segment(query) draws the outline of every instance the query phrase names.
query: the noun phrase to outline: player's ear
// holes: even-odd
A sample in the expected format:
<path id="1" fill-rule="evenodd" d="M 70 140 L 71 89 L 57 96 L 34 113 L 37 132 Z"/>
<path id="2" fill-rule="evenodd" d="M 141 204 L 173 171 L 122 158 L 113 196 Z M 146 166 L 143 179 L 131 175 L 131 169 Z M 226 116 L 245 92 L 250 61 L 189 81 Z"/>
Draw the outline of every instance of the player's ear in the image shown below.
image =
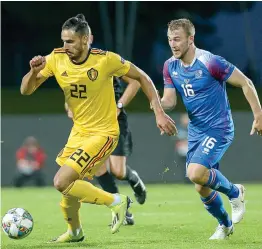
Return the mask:
<path id="1" fill-rule="evenodd" d="M 89 41 L 89 37 L 86 35 L 85 35 L 82 37 L 84 45 L 87 45 Z"/>
<path id="2" fill-rule="evenodd" d="M 189 45 L 192 45 L 194 42 L 194 36 L 189 36 Z"/>
<path id="3" fill-rule="evenodd" d="M 93 35 L 91 34 L 87 37 L 89 37 L 89 44 L 90 46 L 93 42 Z"/>

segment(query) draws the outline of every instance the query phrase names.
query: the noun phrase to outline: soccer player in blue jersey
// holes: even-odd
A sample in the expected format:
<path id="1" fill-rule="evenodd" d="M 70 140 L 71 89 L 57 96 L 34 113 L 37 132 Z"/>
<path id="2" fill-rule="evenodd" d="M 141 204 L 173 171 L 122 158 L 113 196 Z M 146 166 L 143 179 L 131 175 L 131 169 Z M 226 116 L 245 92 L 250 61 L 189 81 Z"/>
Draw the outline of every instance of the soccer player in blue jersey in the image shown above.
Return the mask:
<path id="1" fill-rule="evenodd" d="M 188 127 L 187 177 L 195 184 L 195 189 L 199 194 L 206 210 L 218 220 L 219 225 L 210 239 L 224 239 L 234 232 L 233 224 L 241 221 L 245 212 L 244 194 L 245 190 L 243 186 L 239 184 L 234 184 L 227 179 L 219 170 L 219 162 L 222 157 L 232 142 L 234 135 L 234 126 L 229 103 L 226 91 L 226 82 L 237 87 L 241 87 L 246 98 L 250 105 L 254 116 L 254 120 L 250 134 L 256 133 L 262 136 L 262 111 L 258 96 L 252 81 L 245 76 L 242 72 L 233 65 L 221 57 L 204 50 L 197 48 L 194 43 L 195 27 L 188 19 L 180 19 L 169 22 L 167 35 L 169 44 L 173 54 L 173 56 L 165 62 L 163 71 L 164 81 L 164 92 L 161 102 L 164 109 L 171 109 L 175 107 L 176 103 L 177 93 L 180 95 L 187 110 L 190 121 Z M 219 192 L 227 195 L 231 204 L 232 212 L 232 220 L 229 216 L 225 209 Z"/>

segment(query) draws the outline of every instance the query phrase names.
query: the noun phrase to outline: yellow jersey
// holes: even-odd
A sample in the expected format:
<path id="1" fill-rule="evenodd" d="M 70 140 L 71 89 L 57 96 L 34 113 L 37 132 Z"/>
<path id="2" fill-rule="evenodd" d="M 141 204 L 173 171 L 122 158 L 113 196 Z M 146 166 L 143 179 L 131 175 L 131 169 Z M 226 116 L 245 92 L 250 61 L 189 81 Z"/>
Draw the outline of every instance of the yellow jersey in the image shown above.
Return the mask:
<path id="1" fill-rule="evenodd" d="M 126 61 L 117 54 L 109 51 L 105 51 L 98 49 L 90 49 L 86 60 L 80 64 L 74 64 L 69 58 L 64 49 L 54 49 L 52 53 L 46 56 L 46 66 L 40 73 L 45 77 L 55 76 L 57 81 L 64 93 L 66 102 L 73 113 L 74 128 L 81 133 L 87 135 L 102 135 L 115 137 L 119 135 L 119 127 L 117 119 L 117 110 L 115 100 L 113 84 L 113 76 L 120 77 L 126 74 L 130 68 L 130 62 Z"/>

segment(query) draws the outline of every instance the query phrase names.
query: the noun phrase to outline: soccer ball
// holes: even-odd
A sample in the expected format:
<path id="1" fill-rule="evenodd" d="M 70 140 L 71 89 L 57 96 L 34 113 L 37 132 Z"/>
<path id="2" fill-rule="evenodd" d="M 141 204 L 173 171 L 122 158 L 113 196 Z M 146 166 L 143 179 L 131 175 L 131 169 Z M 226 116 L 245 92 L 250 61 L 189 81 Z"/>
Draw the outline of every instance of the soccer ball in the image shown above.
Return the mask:
<path id="1" fill-rule="evenodd" d="M 22 208 L 12 208 L 3 216 L 2 221 L 2 228 L 4 232 L 9 238 L 16 239 L 21 239 L 26 237 L 30 234 L 33 229 L 33 219 L 29 212 Z"/>

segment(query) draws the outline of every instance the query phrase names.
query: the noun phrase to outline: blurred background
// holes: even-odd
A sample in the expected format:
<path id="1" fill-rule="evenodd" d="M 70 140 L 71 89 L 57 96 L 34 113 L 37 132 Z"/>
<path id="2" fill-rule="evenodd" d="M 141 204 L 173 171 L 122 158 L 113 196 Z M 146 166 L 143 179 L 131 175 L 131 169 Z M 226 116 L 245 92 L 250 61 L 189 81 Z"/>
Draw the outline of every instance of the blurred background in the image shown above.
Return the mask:
<path id="1" fill-rule="evenodd" d="M 58 168 L 55 162 L 56 156 L 66 143 L 72 124 L 64 111 L 64 96 L 54 79 L 49 79 L 33 96 L 21 96 L 19 90 L 22 77 L 29 71 L 29 60 L 36 55 L 46 55 L 63 44 L 60 38 L 61 27 L 65 20 L 81 12 L 85 15 L 94 35 L 94 47 L 117 52 L 141 68 L 148 73 L 161 93 L 163 89 L 162 74 L 163 63 L 172 55 L 166 39 L 167 24 L 170 20 L 183 17 L 191 19 L 196 28 L 195 46 L 222 56 L 235 65 L 253 80 L 262 102 L 262 2 L 161 2 L 1 2 L 1 19 L 2 23 L 1 42 L 2 61 L 1 66 L 1 88 L 2 110 L 1 166 L 2 170 L 1 178 L 3 186 L 24 184 L 51 185 L 53 177 Z M 183 104 L 180 100 L 175 111 L 170 114 L 176 121 L 181 131 L 181 137 L 161 137 L 155 125 L 155 120 L 144 94 L 140 91 L 128 107 L 130 128 L 133 133 L 134 151 L 128 162 L 132 167 L 138 171 L 146 183 L 187 182 L 184 177 L 185 172 L 186 130 Z M 228 86 L 228 93 L 236 126 L 235 141 L 221 161 L 221 170 L 233 181 L 261 182 L 262 174 L 262 139 L 256 136 L 250 137 L 249 133 L 253 119 L 249 106 L 241 90 Z M 18 162 L 22 157 L 24 145 L 28 145 L 28 141 L 33 141 L 32 150 L 37 150 L 39 155 L 38 161 L 33 163 L 35 181 L 28 182 L 25 176 L 31 175 L 30 169 L 21 169 L 22 161 Z"/>

